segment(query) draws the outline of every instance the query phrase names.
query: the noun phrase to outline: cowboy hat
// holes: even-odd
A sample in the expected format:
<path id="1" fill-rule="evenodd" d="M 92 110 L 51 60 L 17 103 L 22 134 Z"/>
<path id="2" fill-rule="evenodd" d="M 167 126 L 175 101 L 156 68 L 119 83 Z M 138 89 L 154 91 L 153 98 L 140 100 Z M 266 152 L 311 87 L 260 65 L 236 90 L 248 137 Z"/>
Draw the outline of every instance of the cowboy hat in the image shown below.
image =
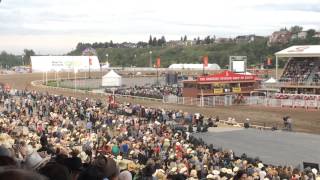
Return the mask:
<path id="1" fill-rule="evenodd" d="M 215 176 L 211 174 L 209 174 L 205 177 L 208 179 L 215 179 Z"/>
<path id="2" fill-rule="evenodd" d="M 198 178 L 197 173 L 197 172 L 194 168 L 192 171 L 191 169 L 190 176 L 190 177 L 197 178 Z"/>
<path id="3" fill-rule="evenodd" d="M 129 172 L 130 171 L 135 171 L 137 169 L 137 165 L 135 163 L 131 162 L 129 162 L 127 166 Z"/>
<path id="4" fill-rule="evenodd" d="M 119 169 L 120 171 L 128 169 L 128 165 L 127 162 L 123 161 L 119 161 L 118 164 Z"/>
<path id="5" fill-rule="evenodd" d="M 221 172 L 217 170 L 213 170 L 212 173 L 215 175 L 219 175 L 220 173 Z"/>

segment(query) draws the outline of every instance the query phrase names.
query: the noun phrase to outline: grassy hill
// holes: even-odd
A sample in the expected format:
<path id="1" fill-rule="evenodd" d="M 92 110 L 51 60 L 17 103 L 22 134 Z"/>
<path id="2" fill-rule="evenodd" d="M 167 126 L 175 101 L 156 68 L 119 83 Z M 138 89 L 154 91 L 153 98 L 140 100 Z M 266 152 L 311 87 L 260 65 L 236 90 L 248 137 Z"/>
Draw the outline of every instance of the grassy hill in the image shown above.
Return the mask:
<path id="1" fill-rule="evenodd" d="M 274 53 L 280 50 L 295 44 L 301 45 L 310 43 L 305 41 L 296 41 L 285 45 L 267 46 L 267 39 L 263 39 L 250 43 L 237 44 L 235 43 L 214 44 L 202 45 L 197 45 L 185 47 L 163 47 L 141 48 L 96 48 L 97 54 L 101 62 L 105 62 L 107 59 L 106 54 L 109 54 L 109 63 L 113 66 L 126 66 L 149 67 L 149 52 L 151 49 L 153 64 L 159 55 L 161 59 L 161 67 L 167 67 L 171 64 L 176 63 L 201 63 L 201 57 L 204 55 L 208 55 L 209 59 L 209 63 L 218 63 L 223 69 L 229 62 L 229 56 L 248 56 L 248 65 L 255 65 L 267 62 L 266 61 L 267 57 L 274 59 Z M 69 55 L 81 55 L 82 51 L 81 49 L 77 49 L 69 53 Z M 318 44 L 319 40 L 311 43 L 312 44 Z M 284 62 L 280 62 L 280 67 L 284 65 Z M 275 62 L 273 61 L 273 67 Z"/>

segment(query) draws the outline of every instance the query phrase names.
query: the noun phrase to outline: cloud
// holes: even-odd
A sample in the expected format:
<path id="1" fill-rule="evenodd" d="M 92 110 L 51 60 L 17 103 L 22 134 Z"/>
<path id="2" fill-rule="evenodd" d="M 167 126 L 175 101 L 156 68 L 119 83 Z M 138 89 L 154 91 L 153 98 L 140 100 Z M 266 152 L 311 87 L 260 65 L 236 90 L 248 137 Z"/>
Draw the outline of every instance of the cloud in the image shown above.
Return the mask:
<path id="1" fill-rule="evenodd" d="M 315 3 L 306 3 L 298 2 L 300 3 L 284 4 L 278 4 L 270 3 L 261 5 L 257 5 L 256 8 L 260 10 L 262 10 L 269 11 L 267 10 L 276 11 L 295 11 L 310 12 L 315 12 L 320 13 L 320 9 L 319 2 Z"/>
<path id="2" fill-rule="evenodd" d="M 10 46 L 1 44 L 0 48 L 9 51 L 31 47 L 46 52 L 56 51 L 56 49 L 63 49 L 68 50 L 76 45 L 77 42 L 108 41 L 112 39 L 114 42 L 148 40 L 149 35 L 159 36 L 165 35 L 167 39 L 179 39 L 181 35 L 186 34 L 190 39 L 198 36 L 203 37 L 207 35 L 212 35 L 229 37 L 233 37 L 237 35 L 249 34 L 268 35 L 280 28 L 286 26 L 300 25 L 306 28 L 320 28 L 319 11 L 318 0 L 304 0 L 303 4 L 300 0 L 244 0 L 240 1 L 228 0 L 187 0 L 183 1 L 177 0 L 138 0 L 134 1 L 130 0 L 110 0 L 106 1 L 96 0 L 56 0 L 52 1 L 36 0 L 3 0 L 0 6 L 0 39 L 11 40 Z M 28 42 L 20 41 L 15 44 L 19 38 L 29 41 Z"/>

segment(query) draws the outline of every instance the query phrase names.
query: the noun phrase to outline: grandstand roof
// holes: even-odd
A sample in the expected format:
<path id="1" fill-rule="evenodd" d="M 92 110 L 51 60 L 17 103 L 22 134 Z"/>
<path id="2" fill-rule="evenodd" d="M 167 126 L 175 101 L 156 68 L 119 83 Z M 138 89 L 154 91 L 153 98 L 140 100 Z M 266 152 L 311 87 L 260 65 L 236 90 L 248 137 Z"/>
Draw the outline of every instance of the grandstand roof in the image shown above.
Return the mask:
<path id="1" fill-rule="evenodd" d="M 302 45 L 300 46 L 292 46 L 288 48 L 283 50 L 276 53 L 274 54 L 278 57 L 320 57 L 320 45 Z"/>

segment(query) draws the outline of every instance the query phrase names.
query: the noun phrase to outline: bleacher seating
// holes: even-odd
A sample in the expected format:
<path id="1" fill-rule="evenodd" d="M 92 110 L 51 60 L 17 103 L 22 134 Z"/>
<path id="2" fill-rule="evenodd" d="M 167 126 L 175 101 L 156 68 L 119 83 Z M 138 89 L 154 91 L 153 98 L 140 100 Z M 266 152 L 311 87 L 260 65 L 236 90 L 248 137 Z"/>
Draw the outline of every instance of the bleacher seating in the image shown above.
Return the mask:
<path id="1" fill-rule="evenodd" d="M 280 79 L 280 82 L 282 82 L 294 84 L 303 84 L 310 85 L 317 84 L 320 80 L 320 74 L 319 72 L 320 68 L 320 64 L 319 59 L 311 58 L 290 58 L 288 62 Z"/>

